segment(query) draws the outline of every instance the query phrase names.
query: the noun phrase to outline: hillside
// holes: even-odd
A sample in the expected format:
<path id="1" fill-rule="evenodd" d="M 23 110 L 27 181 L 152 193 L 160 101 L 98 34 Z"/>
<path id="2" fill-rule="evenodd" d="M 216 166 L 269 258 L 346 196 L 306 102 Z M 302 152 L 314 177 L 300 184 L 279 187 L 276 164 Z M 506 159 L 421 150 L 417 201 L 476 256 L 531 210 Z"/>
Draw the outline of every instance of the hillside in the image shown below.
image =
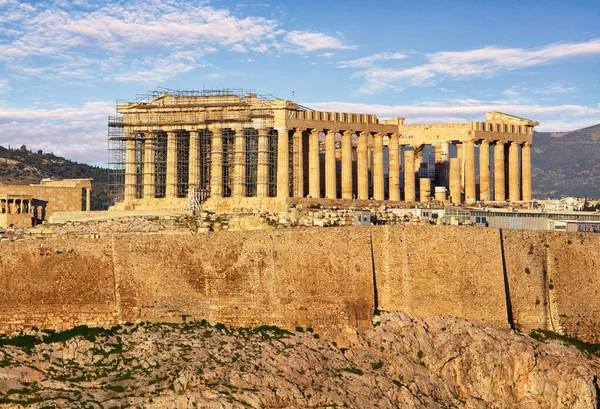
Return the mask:
<path id="1" fill-rule="evenodd" d="M 534 134 L 532 154 L 532 183 L 534 190 L 533 195 L 540 198 L 549 197 L 571 196 L 600 198 L 600 124 L 586 128 L 569 132 L 554 133 L 538 132 Z"/>
<path id="2" fill-rule="evenodd" d="M 108 169 L 75 162 L 55 155 L 51 153 L 35 152 L 28 150 L 24 144 L 20 149 L 10 149 L 0 146 L 0 183 L 9 184 L 37 184 L 44 178 L 66 179 L 71 178 L 92 178 L 92 210 L 102 210 L 108 208 Z"/>
<path id="3" fill-rule="evenodd" d="M 211 325 L 204 321 L 185 324 L 128 324 L 108 330 L 79 327 L 59 333 L 47 331 L 0 340 L 0 407 L 12 408 L 95 407 L 193 408 L 391 408 L 436 409 L 459 407 L 467 409 L 502 408 L 595 408 L 598 402 L 599 359 L 591 354 L 578 351 L 575 347 L 546 339 L 545 333 L 513 334 L 481 326 L 465 320 L 447 317 L 417 318 L 402 313 L 382 312 L 367 332 L 356 336 L 352 346 L 344 349 L 322 339 L 309 328 L 298 327 L 292 332 L 269 326 L 254 328 L 228 328 L 221 324 Z M 580 347 L 593 350 L 597 345 L 584 344 Z"/>

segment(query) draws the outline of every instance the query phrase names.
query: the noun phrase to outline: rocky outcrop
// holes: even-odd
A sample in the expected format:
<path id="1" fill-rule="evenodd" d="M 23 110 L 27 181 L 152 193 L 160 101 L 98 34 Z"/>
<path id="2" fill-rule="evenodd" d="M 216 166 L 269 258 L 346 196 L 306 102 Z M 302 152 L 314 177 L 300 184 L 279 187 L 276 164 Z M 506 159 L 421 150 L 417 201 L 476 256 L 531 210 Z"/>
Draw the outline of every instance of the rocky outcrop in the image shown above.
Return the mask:
<path id="1" fill-rule="evenodd" d="M 376 316 L 371 329 L 356 337 L 354 345 L 346 349 L 320 339 L 310 328 L 298 328 L 293 333 L 271 327 L 229 329 L 221 325 L 212 326 L 205 323 L 177 324 L 142 324 L 109 330 L 87 330 L 83 328 L 60 334 L 39 333 L 34 336 L 1 340 L 0 359 L 0 408 L 82 407 L 235 408 L 294 408 L 339 407 L 372 408 L 596 408 L 598 403 L 597 377 L 600 372 L 600 360 L 556 341 L 541 343 L 524 334 L 510 334 L 455 318 L 435 317 L 426 320 L 400 313 L 383 313 Z"/>

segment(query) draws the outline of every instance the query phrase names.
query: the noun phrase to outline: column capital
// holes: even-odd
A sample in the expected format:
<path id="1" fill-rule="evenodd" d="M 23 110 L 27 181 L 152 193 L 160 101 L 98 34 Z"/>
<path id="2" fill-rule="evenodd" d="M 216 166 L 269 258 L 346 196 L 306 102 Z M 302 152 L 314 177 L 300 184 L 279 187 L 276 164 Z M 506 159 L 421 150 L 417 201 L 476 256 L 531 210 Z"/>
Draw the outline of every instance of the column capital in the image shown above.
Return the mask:
<path id="1" fill-rule="evenodd" d="M 303 129 L 295 128 L 294 131 L 294 136 L 301 136 L 304 130 Z"/>
<path id="2" fill-rule="evenodd" d="M 530 142 L 523 142 L 523 147 L 531 147 L 532 145 L 532 143 Z"/>
<path id="3" fill-rule="evenodd" d="M 279 132 L 285 132 L 289 130 L 289 128 L 285 127 L 278 127 L 274 129 L 277 130 Z"/>
<path id="4" fill-rule="evenodd" d="M 486 139 L 482 139 L 480 142 L 481 145 L 486 144 L 488 144 L 489 146 L 490 142 L 490 141 Z"/>

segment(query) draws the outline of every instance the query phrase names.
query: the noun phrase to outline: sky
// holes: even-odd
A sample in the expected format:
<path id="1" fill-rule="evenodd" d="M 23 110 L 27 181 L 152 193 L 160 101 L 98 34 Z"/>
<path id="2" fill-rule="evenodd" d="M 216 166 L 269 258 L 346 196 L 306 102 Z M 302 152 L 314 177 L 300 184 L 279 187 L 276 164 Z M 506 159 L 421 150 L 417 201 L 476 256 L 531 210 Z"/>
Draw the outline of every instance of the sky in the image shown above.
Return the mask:
<path id="1" fill-rule="evenodd" d="M 480 1 L 322 0 L 270 1 L 266 0 L 214 1 L 129 0 L 125 1 L 79 0 L 34 1 L 0 0 L 0 145 L 50 152 L 81 162 L 105 166 L 107 159 L 107 116 L 115 114 L 116 101 L 135 101 L 138 95 L 163 89 L 186 90 L 235 88 L 292 100 L 312 109 L 376 114 L 380 119 L 404 117 L 407 124 L 483 121 L 487 111 L 499 111 L 540 121 L 539 131 L 567 131 L 600 124 L 600 1 Z"/>

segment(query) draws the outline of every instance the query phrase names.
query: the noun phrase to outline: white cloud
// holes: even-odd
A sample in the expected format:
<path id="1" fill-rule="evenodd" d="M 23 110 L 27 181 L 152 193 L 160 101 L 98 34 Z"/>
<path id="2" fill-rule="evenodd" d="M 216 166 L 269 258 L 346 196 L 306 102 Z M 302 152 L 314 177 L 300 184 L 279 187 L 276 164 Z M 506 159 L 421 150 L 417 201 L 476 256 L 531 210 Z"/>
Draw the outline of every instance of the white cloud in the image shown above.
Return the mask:
<path id="1" fill-rule="evenodd" d="M 455 123 L 475 121 L 484 121 L 486 112 L 497 111 L 540 121 L 540 126 L 535 129 L 541 131 L 555 131 L 574 130 L 584 126 L 589 126 L 600 123 L 600 107 L 595 108 L 579 105 L 561 105 L 545 106 L 533 104 L 529 105 L 515 105 L 508 103 L 497 103 L 481 101 L 470 99 L 465 100 L 457 99 L 447 101 L 447 105 L 443 105 L 437 102 L 417 106 L 397 105 L 386 105 L 337 102 L 305 102 L 301 104 L 314 109 L 328 111 L 365 113 L 376 114 L 380 120 L 398 117 L 405 117 L 407 124 L 428 123 Z M 553 128 L 560 125 L 562 128 Z"/>
<path id="2" fill-rule="evenodd" d="M 352 46 L 344 45 L 340 39 L 321 33 L 305 31 L 289 31 L 285 37 L 285 41 L 291 45 L 293 50 L 297 50 L 307 52 L 324 49 L 352 49 L 356 47 Z"/>
<path id="3" fill-rule="evenodd" d="M 6 79 L 0 79 L 0 94 L 8 92 L 10 89 L 8 85 L 8 80 Z"/>
<path id="4" fill-rule="evenodd" d="M 397 60 L 401 59 L 406 58 L 406 54 L 396 53 L 378 53 L 365 57 L 353 60 L 342 61 L 338 63 L 338 68 L 359 68 L 370 67 L 381 61 Z"/>
<path id="5" fill-rule="evenodd" d="M 554 83 L 550 85 L 549 86 L 539 90 L 533 91 L 537 94 L 545 94 L 545 95 L 565 93 L 571 93 L 576 92 L 581 90 L 577 87 L 567 87 L 560 83 Z"/>
<path id="6" fill-rule="evenodd" d="M 226 9 L 213 7 L 203 0 L 184 2 L 173 0 L 150 1 L 136 0 L 119 4 L 102 2 L 89 4 L 84 1 L 40 2 L 33 6 L 5 0 L 0 3 L 0 35 L 4 35 L 4 41 L 0 42 L 0 62 L 4 61 L 7 67 L 22 76 L 36 76 L 55 79 L 64 77 L 88 80 L 92 78 L 100 79 L 112 76 L 120 80 L 159 82 L 203 65 L 200 59 L 202 55 L 222 50 L 239 53 L 269 53 L 285 51 L 303 54 L 317 50 L 350 48 L 336 37 L 317 32 L 301 31 L 287 32 L 279 28 L 280 21 L 260 16 L 237 16 Z M 167 65 L 146 63 L 142 60 L 151 57 L 159 61 L 170 60 Z M 137 64 L 141 59 L 143 63 L 141 67 Z"/>
<path id="7" fill-rule="evenodd" d="M 107 138 L 106 134 L 107 124 L 107 117 L 115 112 L 114 102 L 107 102 L 102 101 L 87 103 L 80 107 L 70 106 L 51 109 L 21 108 L 14 108 L 0 104 L 0 146 L 17 146 L 26 145 L 30 149 L 36 150 L 40 149 L 81 162 L 104 162 L 107 157 Z"/>
<path id="8" fill-rule="evenodd" d="M 553 44 L 539 49 L 529 50 L 518 48 L 509 48 L 487 47 L 466 51 L 443 51 L 426 55 L 427 63 L 406 68 L 395 68 L 367 67 L 355 75 L 365 79 L 365 84 L 361 87 L 360 92 L 365 93 L 375 93 L 387 88 L 398 89 L 408 86 L 429 86 L 434 85 L 445 79 L 464 79 L 474 77 L 491 76 L 503 71 L 510 71 L 534 66 L 547 63 L 563 58 L 587 55 L 600 55 L 600 39 L 594 39 L 586 42 Z"/>

